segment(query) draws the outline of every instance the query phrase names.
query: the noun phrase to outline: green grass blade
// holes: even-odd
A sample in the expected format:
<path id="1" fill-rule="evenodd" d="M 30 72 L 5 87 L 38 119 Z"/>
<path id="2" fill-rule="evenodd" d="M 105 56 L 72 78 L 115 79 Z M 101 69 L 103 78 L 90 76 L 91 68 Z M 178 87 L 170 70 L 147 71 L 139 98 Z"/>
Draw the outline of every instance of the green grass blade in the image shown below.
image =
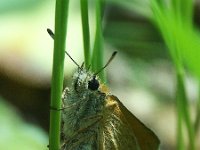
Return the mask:
<path id="1" fill-rule="evenodd" d="M 199 135 L 197 134 L 199 130 L 200 122 L 200 81 L 199 83 L 199 95 L 197 103 L 196 115 L 194 127 L 195 129 L 195 136 Z"/>
<path id="2" fill-rule="evenodd" d="M 50 111 L 50 119 L 49 140 L 49 149 L 52 150 L 59 150 L 60 148 L 60 125 L 61 113 L 62 112 L 58 111 L 61 107 L 61 97 L 63 86 L 63 74 L 64 66 L 65 48 L 66 32 L 67 24 L 68 8 L 69 0 L 58 0 L 56 1 L 55 20 L 55 31 L 54 44 L 53 65 L 52 79 L 51 98 L 51 103 L 50 105 L 52 109 Z"/>
<path id="3" fill-rule="evenodd" d="M 103 58 L 104 54 L 103 45 L 103 41 L 102 24 L 102 4 L 101 0 L 96 0 L 96 30 L 94 46 L 93 50 L 92 59 L 92 68 L 93 72 L 96 72 L 103 67 Z M 105 77 L 104 70 L 103 70 L 97 75 L 102 79 L 100 80 L 105 81 Z"/>
<path id="4" fill-rule="evenodd" d="M 188 101 L 186 96 L 184 80 L 183 72 L 179 71 L 178 73 L 177 71 L 177 99 L 175 99 L 179 102 L 177 102 L 178 106 L 177 106 L 178 108 L 176 109 L 180 109 L 178 116 L 182 117 L 185 124 L 187 129 L 189 142 L 189 146 L 190 150 L 195 150 L 195 139 L 194 139 L 195 137 L 194 130 L 190 116 L 188 105 Z M 182 135 L 178 135 L 179 137 Z M 179 118 L 178 118 L 178 119 L 183 120 Z M 180 134 L 182 134 L 181 132 Z"/>
<path id="5" fill-rule="evenodd" d="M 192 7 L 191 0 L 183 0 L 188 2 L 184 4 L 182 0 L 177 0 L 171 1 L 171 5 L 169 5 L 167 9 L 163 4 L 158 1 L 152 0 L 151 3 L 153 14 L 152 20 L 153 19 L 161 33 L 166 44 L 169 49 L 170 54 L 172 58 L 173 63 L 174 63 L 177 74 L 177 96 L 176 98 L 177 102 L 178 124 L 177 126 L 181 129 L 178 129 L 177 137 L 179 138 L 177 142 L 177 145 L 179 149 L 183 149 L 184 148 L 184 144 L 182 136 L 183 136 L 182 129 L 183 123 L 186 125 L 187 133 L 188 131 L 189 147 L 192 150 L 196 149 L 195 148 L 194 129 L 190 116 L 190 112 L 188 106 L 188 101 L 186 96 L 183 69 L 184 71 L 183 62 L 183 55 L 182 50 L 186 48 L 187 46 L 184 42 L 183 34 L 188 32 L 190 29 L 192 22 L 191 23 L 192 11 Z M 188 4 L 190 7 L 185 6 Z M 187 13 L 187 16 L 185 16 L 185 13 Z M 185 9 L 184 11 L 182 10 Z"/>
<path id="6" fill-rule="evenodd" d="M 180 101 L 181 100 L 177 100 L 176 102 L 177 106 L 176 110 L 177 108 L 177 150 L 183 150 L 185 149 L 185 145 L 183 137 L 183 123 L 182 110 L 180 106 L 181 106 Z M 177 95 L 176 99 L 180 99 L 177 97 L 179 97 L 178 92 L 176 94 L 176 97 Z"/>
<path id="7" fill-rule="evenodd" d="M 91 58 L 90 54 L 91 56 L 90 47 L 90 35 L 89 28 L 88 13 L 88 0 L 80 0 L 81 12 L 82 24 L 83 36 L 84 52 L 84 60 L 86 68 L 89 68 L 89 66 L 91 63 Z"/>

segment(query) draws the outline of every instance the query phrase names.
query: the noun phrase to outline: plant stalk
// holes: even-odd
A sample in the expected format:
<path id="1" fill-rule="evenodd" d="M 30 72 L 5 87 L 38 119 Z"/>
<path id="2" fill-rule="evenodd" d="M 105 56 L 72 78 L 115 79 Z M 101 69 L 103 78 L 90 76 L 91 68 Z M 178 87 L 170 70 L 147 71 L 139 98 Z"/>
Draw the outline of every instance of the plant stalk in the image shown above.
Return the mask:
<path id="1" fill-rule="evenodd" d="M 54 44 L 53 65 L 52 75 L 51 90 L 51 97 L 50 108 L 51 106 L 50 113 L 50 119 L 49 140 L 49 149 L 52 150 L 60 150 L 60 128 L 61 112 L 59 111 L 61 107 L 61 96 L 63 88 L 64 67 L 65 49 L 66 32 L 67 28 L 67 24 L 68 8 L 69 0 L 57 0 L 56 2 L 55 15 L 55 29 Z"/>
<path id="2" fill-rule="evenodd" d="M 100 0 L 96 0 L 96 30 L 94 46 L 93 50 L 92 59 L 92 71 L 95 72 L 96 72 L 103 67 L 103 58 L 104 54 L 103 45 L 103 41 L 102 24 L 102 1 Z M 103 69 L 98 75 L 102 81 L 103 81 L 107 80 L 105 78 L 105 74 Z"/>
<path id="3" fill-rule="evenodd" d="M 83 36 L 84 52 L 84 60 L 86 68 L 90 68 L 89 67 L 91 64 L 91 59 L 90 44 L 90 34 L 89 27 L 88 12 L 88 0 L 80 0 L 81 11 L 82 25 Z"/>

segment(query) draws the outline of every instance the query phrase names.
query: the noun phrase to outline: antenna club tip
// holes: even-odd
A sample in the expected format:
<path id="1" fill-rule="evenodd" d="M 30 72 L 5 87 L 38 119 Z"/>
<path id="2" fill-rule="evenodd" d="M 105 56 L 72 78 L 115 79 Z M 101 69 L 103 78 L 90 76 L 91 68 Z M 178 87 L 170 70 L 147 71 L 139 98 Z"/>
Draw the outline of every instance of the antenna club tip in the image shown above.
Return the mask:
<path id="1" fill-rule="evenodd" d="M 54 39 L 54 34 L 52 30 L 48 28 L 47 27 L 47 31 L 50 36 Z"/>
<path id="2" fill-rule="evenodd" d="M 48 33 L 52 33 L 52 30 L 48 28 L 47 27 L 47 31 Z"/>
<path id="3" fill-rule="evenodd" d="M 53 34 L 53 31 L 51 29 L 47 28 L 47 32 L 50 34 Z"/>
<path id="4" fill-rule="evenodd" d="M 112 55 L 113 55 L 113 56 L 117 54 L 117 51 L 114 51 Z"/>

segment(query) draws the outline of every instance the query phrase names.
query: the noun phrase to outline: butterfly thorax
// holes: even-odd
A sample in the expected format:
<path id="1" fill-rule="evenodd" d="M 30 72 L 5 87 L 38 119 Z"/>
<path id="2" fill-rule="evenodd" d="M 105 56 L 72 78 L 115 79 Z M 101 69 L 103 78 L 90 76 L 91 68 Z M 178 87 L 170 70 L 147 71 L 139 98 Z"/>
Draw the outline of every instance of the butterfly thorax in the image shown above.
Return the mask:
<path id="1" fill-rule="evenodd" d="M 80 142 L 79 136 L 91 139 L 93 139 L 92 141 L 97 138 L 97 134 L 100 127 L 99 128 L 99 123 L 101 120 L 103 116 L 103 111 L 105 104 L 105 100 L 106 94 L 99 91 L 98 87 L 99 85 L 99 81 L 96 76 L 95 76 L 91 73 L 85 70 L 78 70 L 74 75 L 72 84 L 69 90 L 65 90 L 63 97 L 64 107 L 63 111 L 62 115 L 64 124 L 63 131 L 67 140 L 70 139 L 72 143 L 72 140 L 79 140 Z"/>

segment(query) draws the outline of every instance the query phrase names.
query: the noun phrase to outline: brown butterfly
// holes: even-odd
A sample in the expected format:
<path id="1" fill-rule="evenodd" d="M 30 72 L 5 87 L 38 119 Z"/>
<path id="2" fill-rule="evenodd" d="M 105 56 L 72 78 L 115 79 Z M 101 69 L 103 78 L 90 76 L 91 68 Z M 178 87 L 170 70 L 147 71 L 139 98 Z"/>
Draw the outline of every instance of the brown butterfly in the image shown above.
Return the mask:
<path id="1" fill-rule="evenodd" d="M 102 69 L 95 73 L 93 73 L 79 65 L 74 61 L 68 53 L 66 53 L 78 67 L 78 69 L 73 76 L 72 80 L 72 84 L 70 88 L 65 88 L 63 95 L 63 104 L 62 115 L 63 127 L 64 143 L 61 149 L 64 150 L 158 150 L 160 142 L 156 135 L 149 129 L 138 119 L 121 103 L 117 97 L 111 94 L 106 86 L 99 81 L 97 74 L 109 64 L 116 54 L 115 51 L 107 63 Z M 53 37 L 54 36 L 51 30 L 48 30 L 49 34 Z"/>
<path id="2" fill-rule="evenodd" d="M 64 108 L 62 112 L 62 119 L 64 123 L 63 130 L 65 141 L 62 150 L 157 150 L 159 146 L 159 140 L 155 134 L 149 129 L 126 108 L 119 100 L 116 96 L 110 94 L 109 90 L 105 85 L 101 84 L 96 74 L 92 73 L 89 71 L 80 67 L 73 77 L 72 81 L 72 85 L 69 90 L 67 87 L 64 91 L 63 98 Z"/>

